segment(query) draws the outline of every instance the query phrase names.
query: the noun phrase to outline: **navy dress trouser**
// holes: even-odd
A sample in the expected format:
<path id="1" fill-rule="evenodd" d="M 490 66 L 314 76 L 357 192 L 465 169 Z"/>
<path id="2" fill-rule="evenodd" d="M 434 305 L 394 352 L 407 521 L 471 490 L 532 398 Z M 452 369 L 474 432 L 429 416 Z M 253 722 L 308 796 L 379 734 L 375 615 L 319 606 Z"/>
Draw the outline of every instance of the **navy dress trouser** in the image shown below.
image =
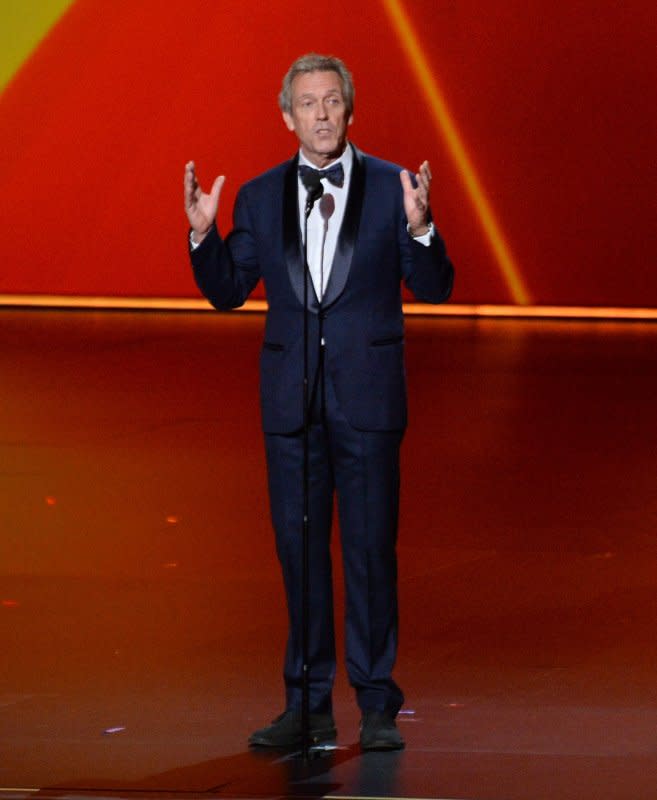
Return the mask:
<path id="1" fill-rule="evenodd" d="M 336 665 L 330 544 L 334 491 L 337 495 L 346 600 L 345 636 L 347 673 L 361 711 L 380 710 L 396 714 L 403 703 L 403 694 L 392 678 L 397 646 L 398 623 L 396 546 L 399 497 L 399 453 L 403 431 L 368 432 L 354 429 L 342 413 L 327 371 L 322 403 L 315 404 L 309 438 L 310 600 L 309 658 L 310 708 L 312 713 L 329 712 Z M 289 435 L 265 434 L 271 513 L 286 591 L 289 619 L 289 631 L 284 668 L 287 709 L 301 708 L 302 662 L 302 584 L 303 436 L 300 432 Z"/>

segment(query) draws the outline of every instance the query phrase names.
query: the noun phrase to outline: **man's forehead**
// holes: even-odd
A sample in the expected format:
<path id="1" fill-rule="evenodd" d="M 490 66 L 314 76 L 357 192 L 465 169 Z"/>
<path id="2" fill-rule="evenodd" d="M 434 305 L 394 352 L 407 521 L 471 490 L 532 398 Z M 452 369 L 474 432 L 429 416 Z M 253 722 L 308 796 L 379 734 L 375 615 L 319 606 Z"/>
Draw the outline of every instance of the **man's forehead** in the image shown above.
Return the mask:
<path id="1" fill-rule="evenodd" d="M 316 71 L 300 73 L 293 78 L 292 86 L 293 92 L 298 95 L 309 93 L 313 93 L 317 91 L 342 93 L 342 83 L 338 74 L 332 70 L 316 70 Z"/>

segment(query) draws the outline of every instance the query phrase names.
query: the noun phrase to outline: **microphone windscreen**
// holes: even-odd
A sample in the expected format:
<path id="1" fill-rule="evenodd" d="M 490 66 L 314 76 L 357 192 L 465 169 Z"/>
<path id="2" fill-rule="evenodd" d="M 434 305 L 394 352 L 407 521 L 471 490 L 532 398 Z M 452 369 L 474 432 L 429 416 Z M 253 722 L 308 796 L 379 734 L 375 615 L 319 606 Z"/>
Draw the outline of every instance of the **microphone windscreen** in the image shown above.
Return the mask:
<path id="1" fill-rule="evenodd" d="M 335 210 L 335 203 L 334 196 L 330 193 L 324 193 L 320 200 L 319 209 L 322 217 L 326 222 L 331 217 Z"/>

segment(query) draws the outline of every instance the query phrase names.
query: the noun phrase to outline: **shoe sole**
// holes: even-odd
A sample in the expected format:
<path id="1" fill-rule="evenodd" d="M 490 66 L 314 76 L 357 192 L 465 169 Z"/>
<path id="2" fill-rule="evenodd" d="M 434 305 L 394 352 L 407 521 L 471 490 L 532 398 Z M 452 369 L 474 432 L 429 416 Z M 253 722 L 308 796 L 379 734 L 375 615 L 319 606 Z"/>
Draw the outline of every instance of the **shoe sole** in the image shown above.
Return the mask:
<path id="1" fill-rule="evenodd" d="M 383 741 L 375 741 L 375 742 L 365 745 L 361 743 L 360 747 L 362 752 L 373 751 L 388 751 L 401 750 L 405 748 L 405 742 L 394 743 Z"/>
<path id="2" fill-rule="evenodd" d="M 265 737 L 255 737 L 251 736 L 248 741 L 249 746 L 272 748 L 273 749 L 284 749 L 301 746 L 303 741 L 300 736 L 283 741 L 274 741 Z M 337 732 L 334 728 L 326 730 L 310 732 L 310 747 L 327 747 L 336 744 Z"/>

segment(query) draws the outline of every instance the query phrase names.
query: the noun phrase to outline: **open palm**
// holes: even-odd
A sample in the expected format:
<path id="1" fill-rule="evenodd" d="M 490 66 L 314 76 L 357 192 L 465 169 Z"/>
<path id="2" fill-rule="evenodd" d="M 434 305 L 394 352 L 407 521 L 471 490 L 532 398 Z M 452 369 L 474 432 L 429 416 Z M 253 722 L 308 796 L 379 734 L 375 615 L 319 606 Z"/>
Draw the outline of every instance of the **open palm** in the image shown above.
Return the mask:
<path id="1" fill-rule="evenodd" d="M 194 232 L 194 238 L 198 242 L 206 235 L 215 221 L 217 214 L 221 190 L 225 179 L 224 175 L 216 178 L 209 193 L 204 193 L 197 181 L 194 162 L 190 161 L 185 165 L 184 186 L 184 193 L 185 209 L 190 225 Z"/>
<path id="2" fill-rule="evenodd" d="M 416 174 L 416 187 L 413 186 L 409 173 L 405 170 L 400 173 L 400 177 L 403 189 L 404 201 L 404 206 L 408 224 L 413 235 L 421 234 L 426 232 L 429 215 L 429 191 L 432 178 L 429 163 L 424 161 Z"/>

